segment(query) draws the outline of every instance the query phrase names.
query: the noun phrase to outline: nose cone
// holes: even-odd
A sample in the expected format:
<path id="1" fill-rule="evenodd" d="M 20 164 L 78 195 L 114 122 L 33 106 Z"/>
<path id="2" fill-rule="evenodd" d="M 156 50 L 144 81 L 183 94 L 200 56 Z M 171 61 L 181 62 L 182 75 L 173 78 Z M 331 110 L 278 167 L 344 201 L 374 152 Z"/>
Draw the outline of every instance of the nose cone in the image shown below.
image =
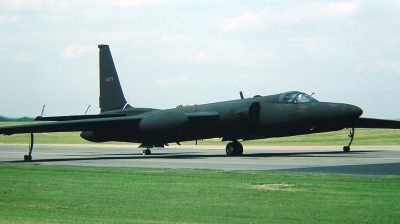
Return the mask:
<path id="1" fill-rule="evenodd" d="M 344 105 L 343 108 L 342 112 L 344 116 L 352 118 L 357 118 L 361 116 L 363 112 L 362 109 L 356 106 L 352 105 Z"/>

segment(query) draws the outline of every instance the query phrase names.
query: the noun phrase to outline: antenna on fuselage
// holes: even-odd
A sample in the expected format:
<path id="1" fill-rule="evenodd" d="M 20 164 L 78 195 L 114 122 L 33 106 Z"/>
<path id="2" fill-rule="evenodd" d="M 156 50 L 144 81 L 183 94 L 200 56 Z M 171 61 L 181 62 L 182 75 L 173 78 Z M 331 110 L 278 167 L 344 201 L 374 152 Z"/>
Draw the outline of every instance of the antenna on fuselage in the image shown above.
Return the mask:
<path id="1" fill-rule="evenodd" d="M 43 117 L 44 112 L 45 108 L 45 105 L 43 105 L 41 115 L 39 116 Z"/>
<path id="2" fill-rule="evenodd" d="M 86 110 L 84 115 L 86 115 L 88 111 L 91 106 L 92 105 L 88 105 L 87 109 Z"/>
<path id="3" fill-rule="evenodd" d="M 244 99 L 243 91 L 241 91 L 241 89 L 236 86 L 235 87 L 241 92 L 239 92 L 241 100 L 242 99 Z M 248 98 L 250 97 L 246 95 Z"/>

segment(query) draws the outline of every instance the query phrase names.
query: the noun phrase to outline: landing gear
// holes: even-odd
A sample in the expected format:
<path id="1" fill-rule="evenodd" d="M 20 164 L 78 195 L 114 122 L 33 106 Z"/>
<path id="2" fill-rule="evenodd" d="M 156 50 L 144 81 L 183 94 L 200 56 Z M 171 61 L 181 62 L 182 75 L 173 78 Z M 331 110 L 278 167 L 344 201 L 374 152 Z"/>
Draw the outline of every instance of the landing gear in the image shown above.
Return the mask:
<path id="1" fill-rule="evenodd" d="M 32 160 L 32 156 L 30 155 L 24 155 L 24 161 L 27 162 L 31 162 Z"/>
<path id="2" fill-rule="evenodd" d="M 228 143 L 226 147 L 226 154 L 229 156 L 241 156 L 243 153 L 243 147 L 241 143 L 237 141 L 233 141 L 233 142 Z"/>
<path id="3" fill-rule="evenodd" d="M 150 148 L 146 148 L 148 149 L 143 150 L 143 155 L 151 155 L 151 151 Z"/>
<path id="4" fill-rule="evenodd" d="M 27 162 L 31 162 L 32 160 L 32 153 L 34 145 L 34 136 L 32 132 L 30 135 L 29 153 L 28 155 L 24 155 L 24 161 Z"/>
<path id="5" fill-rule="evenodd" d="M 350 145 L 351 145 L 354 138 L 355 130 L 354 128 L 351 128 L 349 131 L 348 137 L 349 135 L 350 139 L 350 140 L 347 146 L 343 146 L 343 151 L 345 152 L 349 152 L 350 150 Z"/>

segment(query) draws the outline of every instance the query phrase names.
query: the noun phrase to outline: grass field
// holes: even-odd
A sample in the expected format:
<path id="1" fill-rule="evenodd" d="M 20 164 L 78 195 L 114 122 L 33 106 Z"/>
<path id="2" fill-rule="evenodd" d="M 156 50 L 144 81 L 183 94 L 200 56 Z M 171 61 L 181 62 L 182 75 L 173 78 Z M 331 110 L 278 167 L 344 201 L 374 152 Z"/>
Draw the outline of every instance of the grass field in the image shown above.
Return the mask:
<path id="1" fill-rule="evenodd" d="M 258 171 L 231 171 L 185 170 L 125 168 L 75 167 L 0 163 L 0 223 L 362 223 L 397 223 L 400 219 L 400 177 L 396 176 L 327 174 L 315 173 L 293 173 Z M 246 145 L 343 145 L 348 143 L 347 130 L 337 132 L 243 142 Z M 354 145 L 400 145 L 400 130 L 357 129 Z M 39 144 L 91 144 L 80 138 L 77 133 L 66 133 L 35 134 L 35 142 Z M 0 143 L 29 143 L 29 135 L 14 135 L 12 136 L 0 136 Z M 198 145 L 226 145 L 219 139 L 201 140 Z M 5 122 L 0 125 L 17 124 L 14 122 Z M 195 141 L 182 143 L 193 145 Z"/>
<path id="2" fill-rule="evenodd" d="M 294 173 L 251 171 L 230 172 L 226 171 L 115 168 L 94 168 L 0 164 L 0 195 L 0 223 L 182 223 L 362 223 L 397 223 L 400 219 L 400 178 L 395 176 L 372 176 L 329 174 Z"/>
<path id="3" fill-rule="evenodd" d="M 341 145 L 345 145 L 349 142 L 348 134 L 348 130 L 342 130 L 333 132 L 288 137 L 276 138 L 272 138 L 260 140 L 247 141 L 242 144 L 246 145 L 256 146 L 261 145 L 280 146 L 286 146 L 299 145 L 306 146 L 323 145 L 328 146 Z M 353 145 L 400 145 L 400 130 L 386 129 L 356 129 L 355 138 Z M 71 132 L 69 133 L 45 133 L 35 134 L 35 143 L 38 144 L 93 144 L 83 139 L 79 136 L 80 132 Z M 6 136 L 0 136 L 0 143 L 15 143 L 22 144 L 29 143 L 30 135 L 28 134 L 16 134 L 18 135 Z M 198 145 L 226 145 L 226 142 L 221 142 L 221 139 L 207 139 L 203 141 L 198 141 Z M 30 122 L 0 122 L 0 126 L 22 124 L 26 124 Z M 195 140 L 190 142 L 183 142 L 182 145 L 195 145 Z M 109 143 L 101 143 L 104 144 L 131 144 L 129 143 L 120 143 L 113 142 Z"/>

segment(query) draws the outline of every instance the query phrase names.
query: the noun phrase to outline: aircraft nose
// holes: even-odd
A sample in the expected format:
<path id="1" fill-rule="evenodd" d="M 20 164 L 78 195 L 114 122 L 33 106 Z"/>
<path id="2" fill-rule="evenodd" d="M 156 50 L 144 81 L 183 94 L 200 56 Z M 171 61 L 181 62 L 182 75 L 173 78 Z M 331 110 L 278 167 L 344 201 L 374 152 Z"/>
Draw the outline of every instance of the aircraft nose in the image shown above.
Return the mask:
<path id="1" fill-rule="evenodd" d="M 343 113 L 345 116 L 357 118 L 361 116 L 363 112 L 362 109 L 356 106 L 352 105 L 344 105 L 343 108 Z"/>

